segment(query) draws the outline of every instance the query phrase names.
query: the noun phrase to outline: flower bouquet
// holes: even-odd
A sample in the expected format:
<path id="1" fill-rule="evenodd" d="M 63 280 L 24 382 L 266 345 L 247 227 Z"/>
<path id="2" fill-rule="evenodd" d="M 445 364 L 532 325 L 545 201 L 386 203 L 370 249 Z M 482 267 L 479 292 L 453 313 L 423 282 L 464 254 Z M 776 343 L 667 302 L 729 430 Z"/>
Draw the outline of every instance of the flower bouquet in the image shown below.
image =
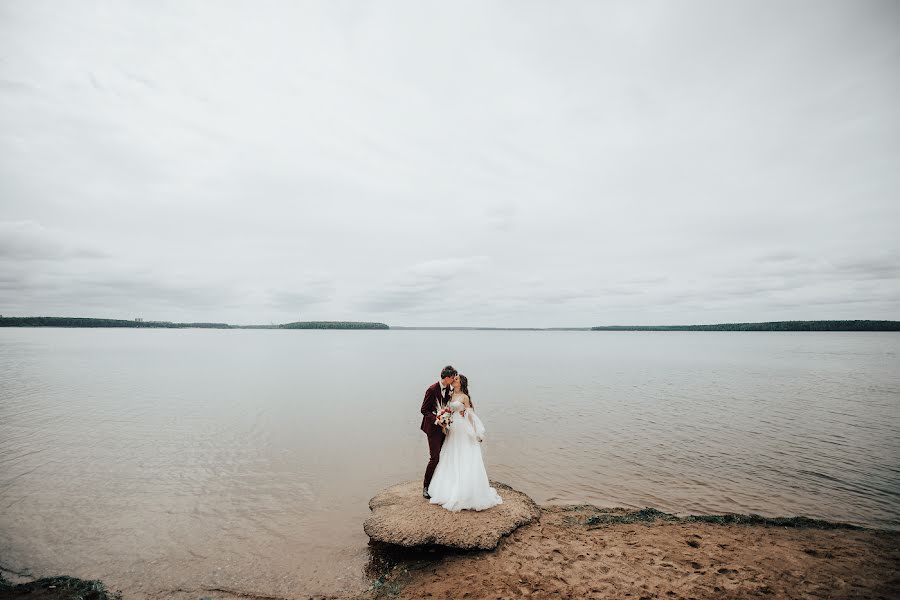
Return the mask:
<path id="1" fill-rule="evenodd" d="M 435 425 L 438 425 L 445 431 L 452 421 L 452 413 L 451 409 L 446 407 L 439 410 L 436 414 Z"/>

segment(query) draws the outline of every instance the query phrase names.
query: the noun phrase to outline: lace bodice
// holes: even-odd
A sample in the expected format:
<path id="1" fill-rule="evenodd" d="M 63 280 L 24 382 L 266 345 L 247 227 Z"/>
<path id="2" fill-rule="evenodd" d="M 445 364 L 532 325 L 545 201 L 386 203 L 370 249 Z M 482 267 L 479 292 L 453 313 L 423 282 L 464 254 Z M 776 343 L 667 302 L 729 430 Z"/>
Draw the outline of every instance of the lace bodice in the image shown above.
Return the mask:
<path id="1" fill-rule="evenodd" d="M 458 413 L 463 410 L 465 406 L 461 400 L 457 399 L 452 399 L 447 405 L 453 413 Z"/>

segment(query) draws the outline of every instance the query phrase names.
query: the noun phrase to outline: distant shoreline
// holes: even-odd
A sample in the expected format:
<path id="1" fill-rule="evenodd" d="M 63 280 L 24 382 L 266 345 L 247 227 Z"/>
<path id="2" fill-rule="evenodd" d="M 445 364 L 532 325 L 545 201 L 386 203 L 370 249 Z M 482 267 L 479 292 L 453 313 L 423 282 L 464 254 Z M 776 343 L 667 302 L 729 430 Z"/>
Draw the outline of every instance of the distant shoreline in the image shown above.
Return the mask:
<path id="1" fill-rule="evenodd" d="M 874 320 L 820 320 L 816 321 L 783 321 L 748 323 L 733 323 L 698 325 L 649 326 L 600 326 L 592 327 L 591 331 L 900 331 L 900 321 Z"/>
<path id="2" fill-rule="evenodd" d="M 390 329 L 386 324 L 370 322 L 336 321 L 311 321 L 264 325 L 235 325 L 224 323 L 180 323 L 165 321 L 153 321 L 91 318 L 69 317 L 0 317 L 0 327 L 52 327 L 75 328 L 133 328 L 178 329 L 194 328 L 203 329 L 306 329 L 383 330 Z"/>
<path id="3" fill-rule="evenodd" d="M 685 325 L 616 325 L 585 327 L 439 327 L 391 326 L 378 322 L 334 321 L 301 321 L 282 324 L 256 325 L 239 325 L 209 322 L 179 323 L 175 322 L 71 317 L 0 317 L 0 327 L 43 327 L 88 328 L 219 329 L 305 329 L 432 331 L 783 331 L 787 332 L 810 331 L 829 331 L 862 332 L 866 331 L 893 332 L 900 331 L 900 321 L 874 320 L 774 321 L 770 322 Z"/>
<path id="4" fill-rule="evenodd" d="M 708 324 L 701 325 L 643 326 L 634 325 L 620 326 L 569 327 L 534 328 L 512 327 L 419 327 L 391 326 L 391 330 L 429 330 L 448 331 L 452 330 L 473 331 L 900 331 L 900 321 L 853 320 L 855 321 L 779 321 L 775 322 Z"/>
<path id="5" fill-rule="evenodd" d="M 451 327 L 447 326 L 443 327 L 439 326 L 429 327 L 401 326 L 391 326 L 391 330 L 423 330 L 446 331 L 590 331 L 591 327 L 562 327 L 546 328 L 524 327 Z"/>

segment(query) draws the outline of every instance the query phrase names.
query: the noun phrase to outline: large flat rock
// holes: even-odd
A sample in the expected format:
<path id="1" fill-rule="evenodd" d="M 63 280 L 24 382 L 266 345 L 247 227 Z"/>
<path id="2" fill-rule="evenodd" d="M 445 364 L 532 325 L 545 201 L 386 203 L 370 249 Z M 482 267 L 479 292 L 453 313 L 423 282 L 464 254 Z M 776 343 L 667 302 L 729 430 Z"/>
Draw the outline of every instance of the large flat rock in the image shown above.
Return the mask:
<path id="1" fill-rule="evenodd" d="M 540 510 L 534 501 L 526 495 L 504 484 L 492 481 L 491 485 L 495 488 L 503 500 L 502 504 L 483 511 L 466 510 L 458 512 L 450 512 L 422 497 L 421 482 L 412 481 L 395 485 L 380 492 L 370 500 L 369 505 L 372 514 L 363 524 L 366 533 L 372 540 L 408 547 L 430 545 L 438 545 L 464 549 L 492 549 L 496 547 L 500 539 L 514 530 L 539 518 Z"/>

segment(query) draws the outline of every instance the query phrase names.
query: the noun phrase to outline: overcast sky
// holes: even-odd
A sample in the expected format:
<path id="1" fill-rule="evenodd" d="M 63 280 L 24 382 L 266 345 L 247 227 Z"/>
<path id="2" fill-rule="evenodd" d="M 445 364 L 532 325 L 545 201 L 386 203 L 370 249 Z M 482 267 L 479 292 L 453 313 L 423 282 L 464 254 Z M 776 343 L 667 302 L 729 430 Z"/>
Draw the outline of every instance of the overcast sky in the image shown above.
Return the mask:
<path id="1" fill-rule="evenodd" d="M 300 320 L 376 320 L 394 325 L 581 326 L 608 324 L 672 324 L 801 319 L 900 319 L 900 2 L 843 1 L 653 2 L 213 2 L 56 2 L 9 0 L 0 3 L 0 314 L 80 316 L 251 324 Z"/>

